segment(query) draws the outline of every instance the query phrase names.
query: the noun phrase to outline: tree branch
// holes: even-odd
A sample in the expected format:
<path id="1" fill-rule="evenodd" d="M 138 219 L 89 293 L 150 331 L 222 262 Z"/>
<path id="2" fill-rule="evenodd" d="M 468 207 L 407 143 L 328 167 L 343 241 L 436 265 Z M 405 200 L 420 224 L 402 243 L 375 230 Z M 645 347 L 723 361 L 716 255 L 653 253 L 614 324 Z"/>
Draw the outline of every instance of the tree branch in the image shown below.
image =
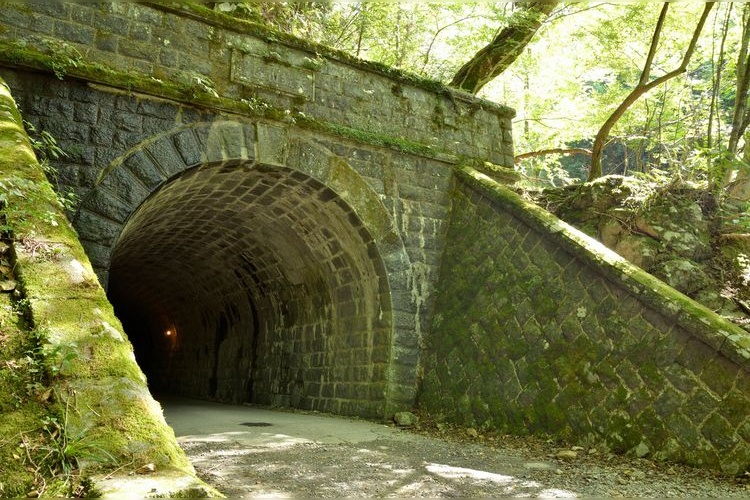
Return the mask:
<path id="1" fill-rule="evenodd" d="M 528 2 L 511 16 L 507 26 L 487 45 L 481 49 L 465 64 L 458 71 L 448 86 L 461 89 L 474 94 L 478 93 L 484 86 L 500 74 L 517 59 L 541 25 L 542 21 L 548 16 L 560 0 L 541 0 L 534 2 Z"/>
<path id="2" fill-rule="evenodd" d="M 525 159 L 553 154 L 571 155 L 576 154 L 583 154 L 591 157 L 592 151 L 584 148 L 553 148 L 549 149 L 544 149 L 520 154 L 515 156 L 514 161 L 516 164 Z"/>
<path id="3" fill-rule="evenodd" d="M 660 13 L 652 39 L 647 57 L 641 75 L 638 86 L 646 84 L 650 77 L 650 71 L 658 46 L 662 29 L 668 10 L 670 3 L 665 2 Z"/>
<path id="4" fill-rule="evenodd" d="M 444 30 L 450 27 L 458 24 L 467 20 L 482 17 L 482 16 L 473 14 L 464 17 L 441 27 L 434 33 L 432 38 L 427 49 L 423 58 L 422 72 L 424 72 L 429 60 L 432 48 L 439 34 Z"/>
<path id="5" fill-rule="evenodd" d="M 713 7 L 715 2 L 708 2 L 694 31 L 689 45 L 679 67 L 648 83 L 643 83 L 643 77 L 639 83 L 607 119 L 598 132 L 593 145 L 591 167 L 588 180 L 591 181 L 602 176 L 602 167 L 601 163 L 603 147 L 611 130 L 628 108 L 644 94 L 665 82 L 685 72 L 696 46 L 699 37 L 709 13 Z M 651 43 L 658 42 L 658 37 L 655 36 Z M 659 31 L 662 27 L 658 26 L 655 31 Z M 654 47 L 649 52 L 650 56 Z"/>

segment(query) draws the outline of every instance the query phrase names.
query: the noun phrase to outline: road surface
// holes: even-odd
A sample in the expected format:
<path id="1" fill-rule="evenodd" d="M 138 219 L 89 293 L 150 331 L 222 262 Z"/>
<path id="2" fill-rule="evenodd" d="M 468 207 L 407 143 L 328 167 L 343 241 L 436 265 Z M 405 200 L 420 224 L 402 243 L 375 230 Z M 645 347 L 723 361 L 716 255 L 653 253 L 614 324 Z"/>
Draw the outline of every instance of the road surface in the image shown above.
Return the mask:
<path id="1" fill-rule="evenodd" d="M 448 428 L 417 433 L 378 423 L 341 417 L 223 404 L 179 398 L 161 397 L 165 416 L 202 479 L 232 498 L 367 497 L 634 497 L 749 497 L 748 483 L 731 478 L 718 478 L 707 472 L 674 465 L 654 463 L 648 460 L 615 456 L 596 449 L 568 448 L 538 439 L 493 435 Z"/>

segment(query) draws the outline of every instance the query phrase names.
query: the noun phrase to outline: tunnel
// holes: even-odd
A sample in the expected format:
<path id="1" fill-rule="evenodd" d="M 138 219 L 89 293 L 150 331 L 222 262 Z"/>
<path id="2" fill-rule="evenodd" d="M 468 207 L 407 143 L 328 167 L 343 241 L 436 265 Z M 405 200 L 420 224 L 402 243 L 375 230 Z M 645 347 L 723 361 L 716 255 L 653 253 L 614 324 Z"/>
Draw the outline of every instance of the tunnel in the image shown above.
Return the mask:
<path id="1" fill-rule="evenodd" d="M 233 163 L 204 164 L 185 170 L 151 193 L 128 218 L 112 250 L 107 293 L 133 345 L 138 362 L 154 394 L 172 394 L 233 403 L 254 403 L 367 416 L 383 415 L 392 330 L 387 277 L 373 237 L 352 208 L 337 193 L 306 173 L 282 167 L 240 161 Z"/>

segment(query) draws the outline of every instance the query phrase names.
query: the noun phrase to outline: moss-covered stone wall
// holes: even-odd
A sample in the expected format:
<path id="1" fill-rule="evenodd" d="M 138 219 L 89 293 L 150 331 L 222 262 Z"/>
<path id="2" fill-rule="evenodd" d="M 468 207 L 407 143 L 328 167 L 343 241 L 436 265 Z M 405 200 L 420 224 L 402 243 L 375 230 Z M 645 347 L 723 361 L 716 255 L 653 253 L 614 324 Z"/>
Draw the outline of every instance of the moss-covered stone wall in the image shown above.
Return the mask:
<path id="1" fill-rule="evenodd" d="M 441 419 L 471 426 L 522 434 L 545 433 L 574 443 L 604 446 L 612 450 L 740 473 L 750 466 L 750 374 L 748 334 L 653 278 L 588 237 L 477 172 L 467 168 L 460 172 L 437 294 L 434 319 L 423 356 L 424 372 L 419 400 L 420 407 Z"/>
<path id="2" fill-rule="evenodd" d="M 191 478 L 192 483 L 199 485 L 200 481 L 192 477 L 192 468 L 162 416 L 160 407 L 149 394 L 144 376 L 135 361 L 132 349 L 92 269 L 88 259 L 37 159 L 22 124 L 22 120 L 5 82 L 0 79 L 0 184 L 2 188 L 2 214 L 4 234 L 10 245 L 3 259 L 10 259 L 17 283 L 14 298 L 18 310 L 24 313 L 26 322 L 15 326 L 14 335 L 27 335 L 23 341 L 36 355 L 36 370 L 41 371 L 33 390 L 38 400 L 25 405 L 27 412 L 11 419 L 3 412 L 3 447 L 21 444 L 25 433 L 35 432 L 53 420 L 58 428 L 56 446 L 63 446 L 60 457 L 89 474 L 115 472 L 126 474 L 150 463 L 155 465 L 158 471 Z M 0 468 L 0 484 L 13 484 L 18 478 L 12 468 Z M 12 496 L 25 496 L 29 491 L 4 491 Z M 16 428 L 7 427 L 8 422 L 17 424 Z M 45 409 L 39 410 L 39 401 L 44 403 Z M 10 322 L 10 318 L 3 318 L 2 325 Z M 14 304 L 4 304 L 5 311 Z"/>

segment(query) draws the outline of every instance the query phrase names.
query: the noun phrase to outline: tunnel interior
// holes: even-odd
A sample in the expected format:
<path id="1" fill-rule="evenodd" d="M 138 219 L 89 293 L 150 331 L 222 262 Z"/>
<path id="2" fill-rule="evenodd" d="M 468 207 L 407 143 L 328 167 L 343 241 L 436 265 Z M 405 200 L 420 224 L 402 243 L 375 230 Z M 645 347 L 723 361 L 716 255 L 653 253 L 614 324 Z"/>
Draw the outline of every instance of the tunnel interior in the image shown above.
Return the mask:
<path id="1" fill-rule="evenodd" d="M 376 244 L 362 221 L 339 195 L 315 179 L 296 170 L 246 163 L 195 166 L 168 182 L 146 199 L 127 221 L 113 249 L 109 271 L 108 294 L 130 340 L 152 391 L 236 403 L 250 402 L 359 415 L 383 415 L 392 330 L 390 304 L 386 275 Z"/>

